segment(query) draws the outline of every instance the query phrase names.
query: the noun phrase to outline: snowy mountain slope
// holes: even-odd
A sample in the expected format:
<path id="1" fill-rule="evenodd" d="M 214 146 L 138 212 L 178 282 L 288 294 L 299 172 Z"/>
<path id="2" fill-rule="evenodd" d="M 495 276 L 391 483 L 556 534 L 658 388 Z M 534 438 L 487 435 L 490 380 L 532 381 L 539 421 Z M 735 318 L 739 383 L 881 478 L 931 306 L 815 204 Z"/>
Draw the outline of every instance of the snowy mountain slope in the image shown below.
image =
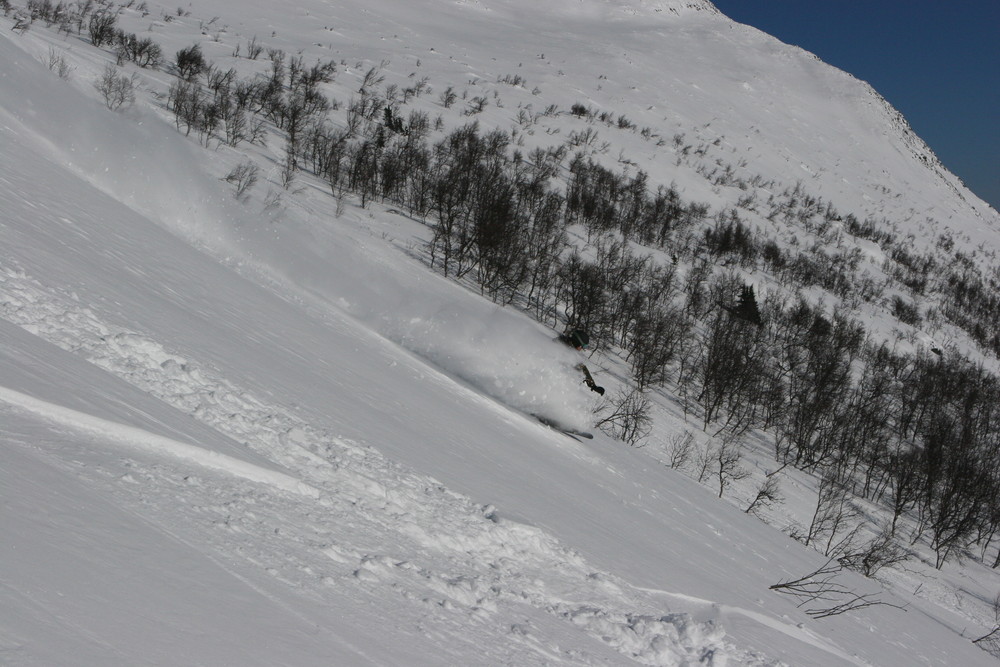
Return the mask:
<path id="1" fill-rule="evenodd" d="M 577 101 L 629 119 L 639 128 L 649 127 L 667 146 L 642 138 L 635 129 L 597 128 L 601 139 L 615 146 L 605 157 L 613 162 L 619 151 L 650 173 L 652 183 L 678 182 L 693 199 L 733 206 L 737 194 L 727 189 L 700 191 L 697 183 L 674 165 L 673 135 L 682 134 L 684 144 L 706 147 L 703 163 L 728 162 L 746 179 L 758 174 L 790 187 L 801 181 L 809 191 L 833 202 L 842 212 L 917 224 L 929 219 L 969 235 L 970 246 L 995 239 L 999 214 L 964 188 L 871 86 L 821 62 L 813 55 L 724 17 L 708 2 L 610 2 L 596 1 L 541 3 L 508 0 L 342 3 L 302 2 L 294 8 L 262 6 L 252 19 L 229 15 L 226 0 L 207 0 L 196 9 L 200 17 L 218 17 L 203 30 L 219 42 L 205 45 L 212 57 L 232 54 L 233 44 L 245 46 L 251 39 L 310 59 L 331 58 L 347 65 L 337 80 L 361 77 L 369 66 L 381 64 L 386 84 L 404 85 L 426 75 L 437 93 L 447 85 L 471 96 L 485 94 L 491 101 L 481 116 L 485 125 L 511 126 L 520 110 L 531 104 L 537 113 L 553 102 L 564 111 Z M 171 51 L 186 45 L 170 25 L 156 25 L 153 31 Z M 554 144 L 542 118 L 530 143 Z M 495 84 L 509 75 L 519 75 L 524 82 L 517 86 Z M 259 26 L 270 26 L 274 33 L 268 37 Z"/>
<path id="2" fill-rule="evenodd" d="M 429 369 L 372 338 L 349 323 L 345 326 L 354 335 L 337 335 L 335 326 L 320 327 L 288 303 L 268 295 L 196 250 L 190 248 L 100 192 L 92 190 L 26 145 L 44 138 L 13 118 L 4 133 L 4 163 L 5 199 L 4 247 L 17 251 L 5 257 L 4 316 L 45 338 L 76 351 L 77 356 L 55 355 L 34 338 L 5 326 L 5 352 L 16 351 L 5 365 L 4 379 L 13 386 L 4 388 L 6 441 L 12 452 L 5 469 L 34 473 L 39 464 L 19 452 L 21 448 L 41 449 L 51 468 L 69 467 L 70 478 L 96 476 L 97 499 L 86 498 L 86 492 L 67 492 L 67 497 L 53 502 L 39 485 L 74 486 L 51 472 L 32 474 L 29 478 L 38 480 L 29 493 L 9 479 L 6 496 L 28 504 L 7 505 L 12 535 L 40 532 L 49 539 L 27 538 L 16 545 L 28 561 L 11 568 L 9 583 L 18 582 L 10 605 L 3 605 L 14 615 L 5 619 L 5 642 L 14 658 L 34 665 L 48 662 L 47 649 L 37 646 L 53 623 L 21 624 L 21 611 L 30 606 L 60 618 L 54 629 L 66 638 L 66 647 L 56 647 L 55 663 L 72 655 L 92 664 L 170 661 L 181 665 L 189 655 L 208 662 L 233 660 L 250 664 L 276 664 L 305 664 L 341 658 L 345 664 L 402 663 L 402 655 L 424 655 L 429 664 L 440 664 L 440 653 L 456 652 L 458 662 L 490 664 L 489 635 L 465 646 L 454 631 L 447 631 L 448 619 L 419 621 L 399 608 L 410 597 L 418 611 L 425 606 L 449 608 L 456 604 L 474 607 L 473 619 L 489 611 L 477 611 L 479 597 L 487 607 L 495 605 L 490 596 L 510 594 L 497 585 L 480 591 L 475 577 L 464 585 L 461 571 L 436 573 L 433 567 L 441 567 L 435 552 L 486 550 L 490 557 L 519 561 L 542 554 L 552 539 L 529 528 L 520 540 L 516 523 L 491 540 L 488 528 L 499 524 L 484 517 L 481 510 L 432 481 L 398 470 L 374 452 L 328 432 L 316 432 L 316 426 L 273 407 L 260 405 L 219 377 L 212 377 L 187 358 L 166 352 L 159 341 L 105 322 L 110 319 L 125 320 L 133 327 L 156 332 L 158 339 L 189 348 L 223 366 L 227 351 L 232 368 L 250 368 L 228 376 L 259 374 L 272 392 L 282 386 L 282 378 L 294 380 L 288 386 L 301 396 L 309 392 L 315 397 L 306 403 L 312 412 L 321 412 L 316 423 L 329 422 L 331 412 L 338 427 L 362 432 L 368 439 L 401 441 L 412 448 L 415 443 L 454 457 L 437 439 L 448 436 L 449 429 L 441 424 L 441 398 L 419 406 L 409 407 L 430 384 L 444 385 L 446 395 L 456 392 L 449 382 L 429 383 L 425 377 L 412 377 L 418 368 L 423 376 Z M 267 520 L 254 519 L 251 506 L 266 504 L 253 491 L 229 482 L 184 460 L 164 466 L 156 455 L 163 452 L 148 446 L 155 436 L 136 437 L 135 429 L 165 432 L 179 444 L 172 449 L 176 452 L 185 441 L 197 443 L 199 447 L 227 454 L 236 446 L 218 435 L 206 435 L 197 423 L 186 423 L 166 405 L 155 406 L 145 393 L 120 389 L 119 382 L 78 359 L 86 356 L 111 373 L 126 378 L 146 392 L 163 397 L 216 428 L 249 438 L 248 446 L 266 451 L 269 456 L 293 466 L 296 458 L 302 475 L 326 477 L 333 495 L 314 507 L 297 510 L 305 517 L 288 515 L 290 501 L 273 500 L 268 509 L 276 515 Z M 560 633 L 545 616 L 530 623 L 522 614 L 508 624 L 515 630 L 514 639 L 494 640 L 497 661 L 526 665 L 539 659 L 529 647 L 522 656 L 516 637 L 523 634 L 530 646 L 533 633 L 539 632 L 550 644 Z M 228 531 L 230 522 L 238 522 L 237 533 L 249 532 L 248 523 L 259 539 L 265 528 L 275 531 L 271 547 L 240 540 L 215 538 L 202 553 L 190 554 L 190 543 L 202 544 L 196 537 L 175 537 L 176 526 L 192 519 L 183 519 L 185 511 L 209 515 L 193 522 L 205 532 Z M 319 612 L 312 611 L 312 586 L 337 585 L 342 578 L 375 587 L 375 619 L 364 614 L 365 601 L 350 600 L 338 606 L 336 591 L 325 596 Z M 242 555 L 239 566 L 230 570 L 243 585 L 212 584 L 197 586 L 203 577 L 211 580 L 217 561 L 227 562 L 241 551 L 253 549 L 249 560 L 271 572 L 262 583 L 247 579 Z M 383 633 L 388 619 L 397 619 L 392 626 L 393 635 L 421 625 L 447 638 L 442 642 L 408 638 L 381 644 L 369 635 L 373 632 Z M 269 630 L 254 630 L 238 617 L 216 611 L 217 607 L 188 592 L 192 586 L 210 591 L 212 598 L 230 608 L 250 605 L 253 617 Z M 566 448 L 560 437 L 513 415 L 500 413 L 504 429 L 532 433 L 535 440 Z M 289 652 L 280 630 L 289 626 L 288 611 L 297 623 L 289 631 L 294 636 L 300 623 L 310 632 L 319 624 L 319 637 Z M 124 495 L 123 507 L 143 507 L 141 525 L 119 518 L 117 510 L 98 500 L 108 493 Z M 269 593 L 271 577 L 298 579 L 290 589 L 307 598 L 305 602 L 287 602 L 288 592 Z M 338 352 L 337 363 L 319 369 L 328 379 L 307 379 L 328 345 Z M 436 496 L 442 512 L 458 503 L 458 516 L 419 519 Z M 114 558 L 121 548 L 127 552 L 140 549 L 154 558 L 152 566 Z M 474 402 L 469 408 L 458 402 L 459 413 L 448 415 L 450 424 L 475 425 L 482 418 L 461 417 L 462 411 L 483 412 Z M 71 550 L 62 544 L 58 534 L 71 525 L 84 526 L 83 535 L 73 541 Z M 589 649 L 572 648 L 571 654 L 583 661 L 589 653 L 609 659 L 610 652 L 599 644 Z M 201 640 L 188 649 L 177 650 L 172 643 L 197 628 Z M 341 647 L 343 635 L 369 637 L 357 653 Z M 388 586 L 391 593 L 379 595 L 381 578 L 395 579 L 397 569 L 412 581 Z M 691 650 L 699 651 L 718 644 L 718 633 L 710 631 L 707 638 L 696 637 Z M 477 547 L 476 538 L 460 526 L 470 520 L 486 533 L 485 542 Z M 147 587 L 129 588 L 110 581 L 123 570 L 129 574 L 123 579 L 149 583 Z M 300 538 L 306 564 L 295 565 L 287 551 Z M 581 623 L 616 624 L 603 619 L 601 610 L 588 608 Z M 311 354 L 296 352 L 293 345 L 309 339 L 309 329 L 325 340 L 310 342 Z M 502 573 L 496 576 L 503 584 L 508 566 L 478 562 L 478 557 L 464 567 L 495 567 Z M 72 286 L 73 294 L 62 294 L 28 275 L 44 275 L 49 284 Z M 557 546 L 558 561 L 548 569 L 559 570 L 575 558 Z M 480 428 L 463 428 L 463 435 L 476 444 L 497 439 L 474 435 Z M 428 548 L 432 552 L 423 568 L 407 566 Z M 332 386 L 324 395 L 351 403 L 346 407 L 325 401 L 319 387 Z M 570 637 L 560 642 L 575 648 L 581 641 L 568 623 Z M 348 527 L 333 519 L 341 502 L 348 509 L 344 515 Z M 121 440 L 132 441 L 134 452 L 121 459 Z M 239 652 L 232 649 L 227 643 L 235 631 L 241 639 Z M 173 160 L 167 167 L 189 169 L 197 163 Z M 36 512 L 42 508 L 71 517 L 54 519 Z M 405 478 L 410 477 L 416 499 L 407 497 Z M 662 650 L 672 654 L 685 648 L 669 642 Z M 296 393 L 280 393 L 281 399 L 294 406 Z M 368 352 L 352 366 L 351 360 L 361 346 Z M 132 430 L 122 436 L 123 427 L 107 425 L 128 421 Z M 254 348 L 265 347 L 258 337 L 264 337 L 271 348 L 254 355 Z M 60 605 L 58 595 L 72 597 L 74 605 Z M 66 554 L 65 559 L 38 558 L 47 553 Z M 163 617 L 180 620 L 163 631 Z M 209 499 L 181 492 L 190 488 L 199 490 Z M 244 644 L 249 637 L 260 637 L 264 645 Z M 486 415 L 497 415 L 497 407 L 487 402 Z M 542 592 L 534 604 L 544 607 L 547 596 Z M 241 458 L 249 463 L 258 457 L 246 451 Z M 56 589 L 57 600 L 50 599 L 43 591 Z M 130 609 L 151 610 L 131 617 Z M 88 119 L 99 123 L 100 116 L 92 111 Z M 214 311 L 231 317 L 204 317 Z M 82 590 L 70 585 L 79 580 L 85 583 Z M 385 371 L 401 362 L 402 371 Z M 379 523 L 388 534 L 379 540 Z M 673 633 L 683 636 L 688 632 L 683 626 Z M 422 526 L 434 533 L 425 536 L 418 529 Z M 463 611 L 443 614 L 463 618 Z M 145 638 L 157 628 L 154 642 Z M 516 572 L 506 579 L 528 577 Z M 187 583 L 178 589 L 176 579 L 184 579 Z M 310 530 L 328 534 L 309 537 Z M 156 571 L 161 568 L 171 573 L 165 577 Z M 86 554 L 87 567 L 77 563 Z M 420 413 L 436 418 L 418 420 Z M 534 590 L 529 576 L 526 592 Z M 93 598 L 109 601 L 95 606 Z M 162 547 L 164 530 L 170 539 Z M 319 454 L 304 452 L 304 448 L 316 449 Z M 108 621 L 120 631 L 113 632 L 107 625 Z M 323 518 L 307 518 L 318 511 Z M 360 522 L 361 526 L 352 530 L 348 525 Z M 294 533 L 299 530 L 306 531 L 303 538 Z M 537 576 L 549 577 L 544 568 Z M 453 397 L 443 404 L 455 405 Z M 24 521 L 35 527 L 27 531 Z M 337 629 L 328 637 L 330 626 Z M 372 464 L 376 470 L 363 471 Z M 569 608 L 564 614 L 578 613 Z"/>
<path id="3" fill-rule="evenodd" d="M 818 622 L 766 587 L 820 566 L 823 559 L 637 451 L 604 438 L 580 444 L 522 417 L 538 405 L 569 418 L 585 415 L 589 398 L 566 367 L 574 357 L 550 342 L 551 333 L 426 271 L 409 253 L 424 230 L 395 214 L 357 210 L 334 222 L 330 200 L 307 189 L 279 220 L 233 203 L 215 177 L 215 161 L 140 106 L 125 122 L 59 81 L 4 36 L 0 53 L 9 67 L 2 80 L 0 314 L 4 534 L 15 536 L 3 562 L 0 649 L 11 664 L 644 664 L 992 664 L 991 658 L 960 636 L 970 622 L 951 611 L 887 594 L 893 604 L 914 603 L 909 613 L 885 606 Z M 875 584 L 847 574 L 851 588 L 876 591 Z M 681 3 L 647 3 L 640 8 L 679 8 Z"/>

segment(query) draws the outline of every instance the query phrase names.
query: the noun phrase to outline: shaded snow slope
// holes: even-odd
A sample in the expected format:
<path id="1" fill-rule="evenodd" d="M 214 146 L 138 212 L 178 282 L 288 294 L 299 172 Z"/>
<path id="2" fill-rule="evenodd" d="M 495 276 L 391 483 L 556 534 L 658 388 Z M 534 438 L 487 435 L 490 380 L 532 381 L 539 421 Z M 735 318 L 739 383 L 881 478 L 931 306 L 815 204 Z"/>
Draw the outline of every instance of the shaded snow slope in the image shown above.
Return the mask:
<path id="1" fill-rule="evenodd" d="M 4 34 L 0 45 L 0 248 L 0 583 L 0 663 L 19 665 L 239 664 L 244 665 L 809 665 L 993 664 L 962 635 L 969 621 L 935 605 L 908 612 L 886 605 L 818 622 L 767 586 L 816 569 L 824 559 L 645 455 L 598 434 L 594 441 L 576 442 L 523 415 L 540 407 L 567 419 L 586 419 L 591 399 L 570 367 L 577 357 L 550 340 L 554 334 L 427 271 L 411 251 L 424 233 L 419 225 L 391 212 L 354 210 L 334 221 L 326 195 L 303 191 L 300 204 L 279 220 L 228 200 L 209 156 L 141 106 L 123 120 L 56 78 Z M 500 4 L 445 4 L 457 21 Z M 877 584 L 845 573 L 846 584 L 860 593 L 877 592 Z M 633 6 L 668 8 L 689 3 L 651 2 Z M 905 605 L 904 595 L 883 594 L 892 604 Z"/>

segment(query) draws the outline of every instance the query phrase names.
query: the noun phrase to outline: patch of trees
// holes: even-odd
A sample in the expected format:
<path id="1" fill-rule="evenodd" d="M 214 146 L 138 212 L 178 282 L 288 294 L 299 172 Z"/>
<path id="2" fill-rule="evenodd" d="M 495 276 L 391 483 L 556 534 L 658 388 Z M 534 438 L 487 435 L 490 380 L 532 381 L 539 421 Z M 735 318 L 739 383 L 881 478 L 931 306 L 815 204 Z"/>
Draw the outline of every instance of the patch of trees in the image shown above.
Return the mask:
<path id="1" fill-rule="evenodd" d="M 840 312 L 827 313 L 801 299 L 788 303 L 770 295 L 759 308 L 760 323 L 736 316 L 735 302 L 745 287 L 732 273 L 714 274 L 714 262 L 698 263 L 682 277 L 676 265 L 637 248 L 633 241 L 654 239 L 654 248 L 694 257 L 694 251 L 746 260 L 782 256 L 790 281 L 804 275 L 801 258 L 763 245 L 737 218 L 719 217 L 692 248 L 699 211 L 664 189 L 652 195 L 641 179 L 616 176 L 578 156 L 571 161 L 565 195 L 558 193 L 542 160 L 533 162 L 509 150 L 509 136 L 499 131 L 482 133 L 474 123 L 458 129 L 429 147 L 384 125 L 345 153 L 349 189 L 400 204 L 429 221 L 434 231 L 428 249 L 429 261 L 447 275 L 472 281 L 485 294 L 502 303 L 518 303 L 551 323 L 586 327 L 608 346 L 617 347 L 630 364 L 639 390 L 671 386 L 708 429 L 730 438 L 754 428 L 774 434 L 777 459 L 828 478 L 832 487 L 886 504 L 894 515 L 890 538 L 927 541 L 937 556 L 937 566 L 977 545 L 984 554 L 994 541 L 1000 516 L 997 510 L 1000 428 L 997 379 L 958 356 L 901 355 L 869 342 L 863 325 Z M 841 513 L 851 502 L 843 494 L 820 514 L 810 535 L 870 572 L 886 547 L 850 550 Z M 567 246 L 567 229 L 582 224 L 591 240 L 587 252 Z M 847 263 L 820 275 L 851 276 L 852 266 Z M 903 515 L 912 520 L 909 535 L 896 533 Z M 813 284 L 805 275 L 798 284 Z"/>
<path id="2" fill-rule="evenodd" d="M 977 342 L 995 355 L 1000 356 L 1000 281 L 995 277 L 988 278 L 983 275 L 967 256 L 956 252 L 955 261 L 945 271 L 945 276 L 940 287 L 942 294 L 942 312 L 952 323 L 966 331 Z"/>
<path id="3" fill-rule="evenodd" d="M 140 37 L 133 33 L 127 33 L 123 31 L 115 31 L 114 41 L 118 66 L 126 62 L 132 62 L 143 68 L 158 68 L 162 61 L 162 48 L 149 37 Z"/>
<path id="4" fill-rule="evenodd" d="M 684 244 L 684 234 L 707 218 L 708 206 L 701 204 L 683 202 L 675 188 L 660 186 L 652 193 L 647 173 L 640 171 L 633 177 L 606 168 L 578 153 L 569 164 L 570 177 L 566 187 L 566 215 L 568 224 L 578 223 L 585 226 L 590 237 L 614 231 L 619 233 L 625 238 L 644 245 L 664 249 Z"/>
<path id="5" fill-rule="evenodd" d="M 262 126 L 266 120 L 284 133 L 286 140 L 286 158 L 284 178 L 289 181 L 303 159 L 315 161 L 320 157 L 309 154 L 305 140 L 314 123 L 325 119 L 328 110 L 335 105 L 320 90 L 320 85 L 331 82 L 337 70 L 333 62 L 320 62 L 308 67 L 300 56 L 288 60 L 281 50 L 269 51 L 271 67 L 269 73 L 242 80 L 238 79 L 234 69 L 222 70 L 206 62 L 197 45 L 177 52 L 176 60 L 179 77 L 171 86 L 168 97 L 168 108 L 173 112 L 177 126 L 187 134 L 196 129 L 205 144 L 215 137 L 233 147 L 244 141 L 263 143 L 266 134 Z"/>
<path id="6" fill-rule="evenodd" d="M 935 248 L 945 255 L 944 259 L 930 251 L 919 253 L 911 249 L 913 238 L 899 239 L 896 231 L 889 231 L 890 223 L 885 220 L 879 222 L 869 219 L 861 222 L 851 214 L 844 218 L 844 230 L 855 237 L 876 242 L 888 257 L 886 272 L 915 295 L 926 295 L 933 292 L 939 296 L 941 314 L 950 322 L 964 331 L 985 350 L 1000 357 L 1000 278 L 994 269 L 993 275 L 987 275 L 968 254 L 954 250 L 954 241 L 950 234 L 941 234 Z M 892 314 L 905 323 L 916 325 L 922 320 L 917 306 L 897 296 L 890 303 Z"/>
<path id="7" fill-rule="evenodd" d="M 915 543 L 923 538 L 936 553 L 936 567 L 977 547 L 982 557 L 995 545 L 1000 487 L 1000 383 L 995 375 L 957 355 L 907 355 L 868 342 L 863 326 L 838 312 L 829 318 L 803 301 L 788 305 L 768 301 L 763 308 L 765 325 L 761 327 L 715 312 L 693 346 L 695 353 L 677 389 L 701 415 L 706 427 L 714 423 L 722 433 L 738 433 L 752 427 L 774 434 L 776 461 L 820 474 L 833 487 L 881 503 L 893 510 L 889 536 Z M 805 539 L 818 537 L 822 525 L 826 549 L 846 538 L 835 519 L 844 516 L 844 502 L 819 514 L 823 521 L 810 529 Z M 908 535 L 897 534 L 903 516 L 910 518 Z M 992 564 L 1000 564 L 1000 552 Z"/>

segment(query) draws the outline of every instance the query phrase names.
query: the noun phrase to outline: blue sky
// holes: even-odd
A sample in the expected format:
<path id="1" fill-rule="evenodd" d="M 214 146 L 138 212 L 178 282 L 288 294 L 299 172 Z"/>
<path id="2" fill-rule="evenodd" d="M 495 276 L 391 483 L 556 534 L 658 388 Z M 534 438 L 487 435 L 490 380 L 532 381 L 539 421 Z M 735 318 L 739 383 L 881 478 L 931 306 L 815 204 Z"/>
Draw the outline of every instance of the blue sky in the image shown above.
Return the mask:
<path id="1" fill-rule="evenodd" d="M 915 132 L 928 143 L 947 168 L 959 176 L 976 194 L 1000 210 L 1000 0 L 826 0 L 712 0 L 729 18 L 758 28 L 782 40 L 812 52 L 825 61 L 869 83 L 906 117 Z"/>

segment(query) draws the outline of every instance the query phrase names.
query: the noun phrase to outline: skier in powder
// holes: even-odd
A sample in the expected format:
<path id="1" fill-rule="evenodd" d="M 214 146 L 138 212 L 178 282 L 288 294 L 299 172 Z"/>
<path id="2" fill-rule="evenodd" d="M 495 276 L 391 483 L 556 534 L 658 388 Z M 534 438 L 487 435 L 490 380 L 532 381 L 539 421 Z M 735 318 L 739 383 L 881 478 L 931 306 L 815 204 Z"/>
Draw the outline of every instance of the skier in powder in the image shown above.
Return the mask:
<path id="1" fill-rule="evenodd" d="M 558 339 L 565 344 L 575 349 L 579 352 L 583 352 L 589 345 L 589 335 L 583 329 L 576 329 L 568 333 L 560 334 Z M 593 391 L 601 395 L 605 394 L 605 389 L 597 385 L 585 363 L 580 363 L 575 367 L 583 372 L 585 381 L 588 387 Z"/>

